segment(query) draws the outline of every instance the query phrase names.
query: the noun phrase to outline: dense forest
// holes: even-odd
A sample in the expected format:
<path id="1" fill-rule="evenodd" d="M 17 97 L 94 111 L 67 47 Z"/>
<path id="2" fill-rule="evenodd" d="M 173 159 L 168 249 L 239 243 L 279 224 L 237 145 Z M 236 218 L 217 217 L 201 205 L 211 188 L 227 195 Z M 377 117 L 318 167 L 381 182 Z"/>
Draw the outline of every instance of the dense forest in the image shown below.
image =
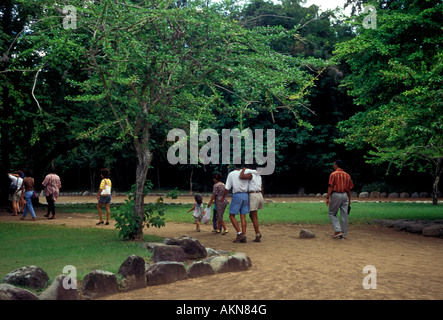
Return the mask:
<path id="1" fill-rule="evenodd" d="M 190 121 L 198 121 L 200 130 L 209 128 L 220 134 L 223 129 L 275 129 L 275 172 L 263 177 L 265 193 L 297 193 L 301 187 L 308 193 L 326 193 L 328 179 L 334 160 L 342 159 L 355 184 L 355 191 L 406 192 L 436 192 L 443 168 L 442 43 L 442 5 L 440 0 L 383 0 L 377 1 L 347 0 L 355 13 L 347 18 L 338 10 L 320 11 L 317 5 L 306 6 L 299 0 L 266 1 L 254 0 L 238 3 L 234 1 L 168 1 L 162 0 L 42 1 L 3 0 L 0 5 L 0 152 L 2 179 L 1 190 L 2 202 L 7 202 L 8 172 L 28 168 L 33 170 L 37 185 L 42 181 L 49 166 L 54 164 L 62 180 L 62 190 L 98 190 L 100 168 L 110 167 L 114 190 L 128 191 L 134 184 L 141 193 L 146 180 L 150 180 L 154 189 L 178 189 L 187 192 L 211 192 L 213 173 L 220 172 L 225 176 L 233 167 L 227 164 L 170 164 L 167 159 L 168 148 L 173 144 L 166 137 L 172 128 L 184 129 L 189 135 Z M 369 21 L 362 8 L 369 5 L 376 9 L 376 20 Z"/>

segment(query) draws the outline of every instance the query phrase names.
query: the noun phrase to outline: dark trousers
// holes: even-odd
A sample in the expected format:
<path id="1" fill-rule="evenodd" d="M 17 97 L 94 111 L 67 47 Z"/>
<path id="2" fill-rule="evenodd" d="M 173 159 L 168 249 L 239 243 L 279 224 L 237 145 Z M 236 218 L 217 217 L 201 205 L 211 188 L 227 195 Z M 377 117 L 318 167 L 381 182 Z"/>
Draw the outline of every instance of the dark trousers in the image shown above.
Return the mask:
<path id="1" fill-rule="evenodd" d="M 51 195 L 47 196 L 46 195 L 46 200 L 48 204 L 48 207 L 47 214 L 52 213 L 52 216 L 55 216 L 55 204 L 52 193 Z"/>

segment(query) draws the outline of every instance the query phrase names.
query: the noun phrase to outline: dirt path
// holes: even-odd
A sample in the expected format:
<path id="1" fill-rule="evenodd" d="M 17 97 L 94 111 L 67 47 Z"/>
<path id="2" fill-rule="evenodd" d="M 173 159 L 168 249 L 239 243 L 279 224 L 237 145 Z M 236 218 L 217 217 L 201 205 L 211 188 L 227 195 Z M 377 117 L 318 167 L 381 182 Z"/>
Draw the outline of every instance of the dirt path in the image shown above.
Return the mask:
<path id="1" fill-rule="evenodd" d="M 204 246 L 224 250 L 244 252 L 249 255 L 253 265 L 251 269 L 245 272 L 220 274 L 201 278 L 185 280 L 167 285 L 151 287 L 108 297 L 109 300 L 172 300 L 179 299 L 202 300 L 206 299 L 219 300 L 248 299 L 252 300 L 307 299 L 443 299 L 443 277 L 441 273 L 443 262 L 443 239 L 431 238 L 408 233 L 398 232 L 378 226 L 350 227 L 347 240 L 332 240 L 330 236 L 332 232 L 331 226 L 305 225 L 261 225 L 263 237 L 261 244 L 252 242 L 254 235 L 252 224 L 248 223 L 248 244 L 233 244 L 234 229 L 228 224 L 230 232 L 226 235 L 212 234 L 210 225 L 203 225 L 201 232 L 197 233 L 193 224 L 168 223 L 166 227 L 159 229 L 151 228 L 144 232 L 170 238 L 186 234 L 197 238 Z M 44 223 L 77 227 L 105 227 L 95 225 L 97 218 L 96 213 L 84 214 L 60 214 L 55 221 L 42 218 L 43 212 L 38 211 L 38 221 L 27 220 L 22 223 Z M 377 289 L 364 289 L 362 283 L 366 275 L 362 271 L 367 264 L 376 267 Z M 306 228 L 317 234 L 315 239 L 298 239 L 301 228 Z M 8 213 L 1 212 L 0 221 L 17 220 Z"/>

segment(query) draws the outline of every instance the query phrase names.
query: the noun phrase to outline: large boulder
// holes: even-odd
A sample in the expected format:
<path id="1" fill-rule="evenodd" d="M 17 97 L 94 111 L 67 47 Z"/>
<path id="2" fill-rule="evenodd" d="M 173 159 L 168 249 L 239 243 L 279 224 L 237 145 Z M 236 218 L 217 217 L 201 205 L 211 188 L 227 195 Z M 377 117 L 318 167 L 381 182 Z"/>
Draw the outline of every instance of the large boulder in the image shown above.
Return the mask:
<path id="1" fill-rule="evenodd" d="M 443 237 L 443 225 L 441 224 L 434 224 L 427 226 L 424 229 L 423 227 L 422 233 L 424 236 L 435 237 Z"/>
<path id="2" fill-rule="evenodd" d="M 174 245 L 178 246 L 182 248 L 185 254 L 187 259 L 201 259 L 206 258 L 207 254 L 206 248 L 196 239 L 189 236 L 184 235 L 184 236 L 176 238 L 170 239 L 165 243 L 168 245 Z"/>
<path id="3" fill-rule="evenodd" d="M 48 284 L 49 278 L 46 272 L 38 266 L 33 265 L 31 266 L 27 266 L 19 268 L 9 273 L 4 277 L 2 282 L 23 287 L 26 287 L 37 290 L 43 288 Z"/>
<path id="4" fill-rule="evenodd" d="M 163 246 L 158 246 L 154 247 L 153 252 L 152 258 L 151 259 L 153 262 L 168 261 L 182 262 L 186 260 L 186 255 L 184 251 L 181 246 L 175 245 L 167 245 Z"/>
<path id="5" fill-rule="evenodd" d="M 407 220 L 403 219 L 397 219 L 393 226 L 395 231 L 402 231 L 406 229 L 411 222 Z"/>
<path id="6" fill-rule="evenodd" d="M 122 291 L 127 291 L 147 287 L 145 265 L 145 261 L 142 257 L 135 255 L 130 255 L 122 264 L 118 271 L 118 275 L 123 278 L 120 283 L 121 285 Z"/>
<path id="7" fill-rule="evenodd" d="M 15 287 L 15 286 L 5 283 L 1 284 L 0 285 L 0 300 L 38 300 L 38 297 L 33 293 L 25 289 Z"/>
<path id="8" fill-rule="evenodd" d="M 146 277 L 148 286 L 152 286 L 166 284 L 181 280 L 184 280 L 188 278 L 188 275 L 183 263 L 175 262 L 171 262 L 165 261 L 163 262 L 159 262 L 149 266 L 146 270 Z"/>
<path id="9" fill-rule="evenodd" d="M 400 198 L 409 198 L 410 197 L 409 193 L 405 192 L 400 193 Z"/>
<path id="10" fill-rule="evenodd" d="M 191 278 L 195 278 L 215 274 L 215 272 L 212 267 L 210 263 L 205 261 L 196 261 L 191 264 L 187 271 L 189 277 Z"/>
<path id="11" fill-rule="evenodd" d="M 78 290 L 76 284 L 72 284 L 73 279 L 66 275 L 58 275 L 52 283 L 39 297 L 40 300 L 79 300 L 79 295 Z"/>
<path id="12" fill-rule="evenodd" d="M 235 272 L 248 270 L 252 265 L 251 261 L 247 255 L 243 253 L 239 252 L 231 256 L 217 256 L 209 259 L 209 262 L 216 273 Z"/>
<path id="13" fill-rule="evenodd" d="M 82 290 L 83 296 L 87 299 L 94 299 L 117 293 L 118 288 L 117 277 L 113 273 L 105 271 L 99 270 L 94 270 L 85 276 L 83 280 L 82 286 Z"/>

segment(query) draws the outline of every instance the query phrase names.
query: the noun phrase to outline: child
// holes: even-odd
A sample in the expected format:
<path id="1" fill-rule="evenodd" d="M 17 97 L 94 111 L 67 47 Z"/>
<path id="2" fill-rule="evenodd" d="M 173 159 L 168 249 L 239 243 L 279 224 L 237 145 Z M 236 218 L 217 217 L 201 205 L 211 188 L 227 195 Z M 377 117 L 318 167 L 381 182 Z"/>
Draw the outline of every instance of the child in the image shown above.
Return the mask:
<path id="1" fill-rule="evenodd" d="M 197 232 L 200 232 L 200 227 L 199 223 L 202 219 L 204 212 L 202 200 L 202 196 L 200 195 L 195 195 L 195 201 L 196 201 L 191 209 L 186 212 L 188 213 L 191 211 L 193 211 L 193 215 L 195 219 L 196 229 Z"/>

